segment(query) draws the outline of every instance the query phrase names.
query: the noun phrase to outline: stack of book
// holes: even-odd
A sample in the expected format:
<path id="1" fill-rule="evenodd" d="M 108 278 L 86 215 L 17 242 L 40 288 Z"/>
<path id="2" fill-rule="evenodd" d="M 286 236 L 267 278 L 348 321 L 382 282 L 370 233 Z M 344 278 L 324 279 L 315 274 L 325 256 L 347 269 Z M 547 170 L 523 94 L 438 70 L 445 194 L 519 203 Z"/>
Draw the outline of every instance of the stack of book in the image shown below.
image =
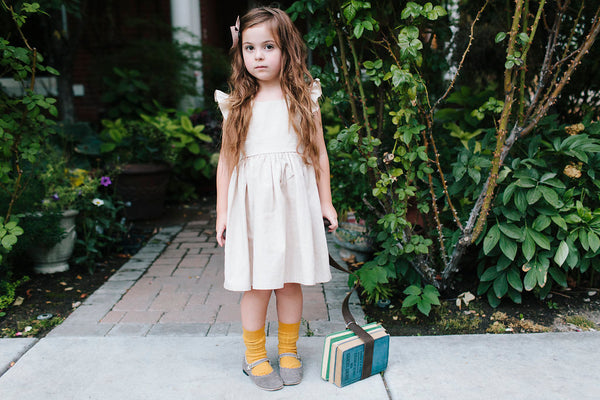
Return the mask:
<path id="1" fill-rule="evenodd" d="M 335 384 L 339 387 L 345 386 L 360 380 L 362 376 L 364 349 L 364 342 L 350 330 L 346 330 L 328 335 L 325 340 L 322 363 L 321 378 Z M 371 323 L 361 327 L 375 339 L 371 375 L 384 371 L 387 367 L 389 350 L 389 335 L 381 325 L 377 323 Z"/>

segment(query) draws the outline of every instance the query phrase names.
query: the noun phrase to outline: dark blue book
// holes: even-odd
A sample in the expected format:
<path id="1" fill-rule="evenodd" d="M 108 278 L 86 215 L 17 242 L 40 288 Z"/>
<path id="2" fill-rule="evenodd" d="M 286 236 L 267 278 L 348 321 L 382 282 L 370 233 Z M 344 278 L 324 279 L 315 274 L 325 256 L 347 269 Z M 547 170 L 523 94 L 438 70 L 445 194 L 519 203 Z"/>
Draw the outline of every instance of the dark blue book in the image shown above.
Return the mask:
<path id="1" fill-rule="evenodd" d="M 364 343 L 358 336 L 356 339 L 342 344 L 336 348 L 336 354 L 333 381 L 337 386 L 342 387 L 361 380 L 362 375 L 364 351 Z M 371 375 L 379 373 L 383 371 L 387 368 L 389 352 L 389 335 L 383 330 L 372 334 L 375 340 Z"/>

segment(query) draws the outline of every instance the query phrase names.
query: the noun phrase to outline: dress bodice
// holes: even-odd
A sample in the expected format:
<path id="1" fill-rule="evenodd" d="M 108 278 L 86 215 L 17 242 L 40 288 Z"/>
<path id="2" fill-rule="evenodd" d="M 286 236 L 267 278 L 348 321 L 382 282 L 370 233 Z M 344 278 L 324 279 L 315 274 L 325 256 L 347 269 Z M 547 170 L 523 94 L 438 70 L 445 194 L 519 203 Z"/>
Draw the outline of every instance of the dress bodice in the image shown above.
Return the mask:
<path id="1" fill-rule="evenodd" d="M 245 156 L 250 156 L 260 154 L 283 152 L 292 152 L 297 150 L 298 141 L 298 137 L 289 120 L 288 112 L 286 102 L 283 100 L 262 101 L 253 103 L 252 116 L 250 123 L 245 145 Z"/>

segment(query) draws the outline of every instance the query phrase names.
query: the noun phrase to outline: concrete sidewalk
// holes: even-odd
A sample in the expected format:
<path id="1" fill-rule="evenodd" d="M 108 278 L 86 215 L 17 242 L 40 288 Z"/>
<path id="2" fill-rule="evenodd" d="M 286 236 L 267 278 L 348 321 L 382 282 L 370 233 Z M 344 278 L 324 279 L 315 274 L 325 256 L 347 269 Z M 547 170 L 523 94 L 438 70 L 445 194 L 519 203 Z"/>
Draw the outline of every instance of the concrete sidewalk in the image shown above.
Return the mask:
<path id="1" fill-rule="evenodd" d="M 240 295 L 222 289 L 223 253 L 214 240 L 214 215 L 208 207 L 198 218 L 183 225 L 164 228 L 138 253 L 64 321 L 43 339 L 0 339 L 0 399 L 214 399 L 263 398 L 284 399 L 306 397 L 360 399 L 600 399 L 600 384 L 596 375 L 600 365 L 597 349 L 600 344 L 600 333 L 564 333 L 520 335 L 477 335 L 392 338 L 387 372 L 341 389 L 320 379 L 320 361 L 324 335 L 343 329 L 341 302 L 347 290 L 347 275 L 332 269 L 333 280 L 327 284 L 304 288 L 305 299 L 301 337 L 298 346 L 305 365 L 305 378 L 301 385 L 270 393 L 259 390 L 240 372 L 243 349 L 239 319 Z M 275 366 L 277 317 L 272 303 L 268 313 L 268 350 Z M 355 295 L 351 310 L 359 322 L 365 322 L 362 310 Z M 340 259 L 334 246 L 329 246 L 335 258 Z"/>

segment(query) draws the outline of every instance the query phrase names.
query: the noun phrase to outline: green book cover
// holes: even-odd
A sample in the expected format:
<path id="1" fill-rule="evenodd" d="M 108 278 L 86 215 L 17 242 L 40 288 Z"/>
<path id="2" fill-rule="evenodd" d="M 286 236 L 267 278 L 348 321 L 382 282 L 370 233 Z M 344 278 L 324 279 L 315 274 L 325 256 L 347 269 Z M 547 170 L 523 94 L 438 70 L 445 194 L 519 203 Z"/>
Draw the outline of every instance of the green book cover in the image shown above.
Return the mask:
<path id="1" fill-rule="evenodd" d="M 355 335 L 352 331 L 348 330 L 337 332 L 331 334 L 327 336 L 325 340 L 323 353 L 322 360 L 322 366 L 321 377 L 325 380 L 329 380 L 330 360 L 335 356 L 335 350 L 334 345 L 338 342 L 354 337 Z M 381 325 L 377 323 L 371 323 L 361 327 L 368 332 L 372 331 L 376 329 L 381 328 Z"/>

